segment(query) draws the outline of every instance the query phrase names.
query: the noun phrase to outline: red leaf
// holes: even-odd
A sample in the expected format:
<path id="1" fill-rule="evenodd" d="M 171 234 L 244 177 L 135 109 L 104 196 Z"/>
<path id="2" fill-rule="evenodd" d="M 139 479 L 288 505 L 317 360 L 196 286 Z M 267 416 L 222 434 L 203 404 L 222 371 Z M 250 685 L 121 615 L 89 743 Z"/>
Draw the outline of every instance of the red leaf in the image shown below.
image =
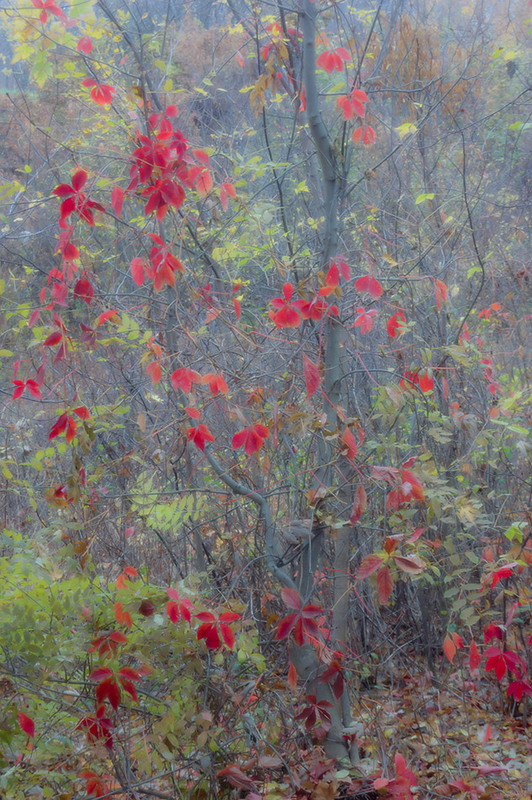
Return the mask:
<path id="1" fill-rule="evenodd" d="M 345 430 L 341 440 L 342 444 L 342 451 L 347 458 L 352 461 L 357 453 L 358 448 L 355 439 L 351 430 L 347 427 Z"/>
<path id="2" fill-rule="evenodd" d="M 413 543 L 417 541 L 425 531 L 425 528 L 419 528 L 414 531 L 414 532 L 406 541 L 409 543 Z"/>
<path id="3" fill-rule="evenodd" d="M 162 377 L 162 371 L 160 362 L 158 360 L 154 360 L 146 366 L 146 373 L 151 376 L 152 383 L 156 384 L 160 382 Z"/>
<path id="4" fill-rule="evenodd" d="M 72 188 L 78 193 L 84 186 L 88 179 L 88 174 L 86 170 L 78 169 L 72 176 Z"/>
<path id="5" fill-rule="evenodd" d="M 196 182 L 196 187 L 201 197 L 205 197 L 213 188 L 213 183 L 211 175 L 208 170 L 203 170 L 198 176 Z"/>
<path id="6" fill-rule="evenodd" d="M 501 626 L 491 623 L 485 628 L 484 635 L 484 642 L 486 643 L 490 641 L 495 638 L 503 642 L 504 634 Z"/>
<path id="7" fill-rule="evenodd" d="M 356 310 L 357 316 L 355 320 L 354 327 L 360 327 L 361 331 L 361 335 L 371 331 L 373 326 L 373 319 L 376 315 L 378 313 L 376 309 L 371 309 L 366 312 L 363 307 L 357 307 Z"/>
<path id="8" fill-rule="evenodd" d="M 92 285 L 89 280 L 85 279 L 79 279 L 75 285 L 74 290 L 74 296 L 79 298 L 86 302 L 89 306 L 91 305 L 94 293 L 94 289 Z"/>
<path id="9" fill-rule="evenodd" d="M 223 623 L 228 623 L 233 622 L 241 618 L 241 615 L 235 612 L 228 611 L 222 613 L 219 617 L 219 621 Z"/>
<path id="10" fill-rule="evenodd" d="M 373 275 L 369 274 L 358 279 L 355 283 L 356 290 L 360 292 L 366 292 L 374 299 L 378 299 L 382 296 L 383 290 L 381 284 L 377 281 Z"/>
<path id="11" fill-rule="evenodd" d="M 187 438 L 195 444 L 200 449 L 204 451 L 206 442 L 214 442 L 214 436 L 204 424 L 200 424 L 197 426 L 188 428 L 186 432 Z"/>
<path id="12" fill-rule="evenodd" d="M 487 673 L 488 672 L 493 670 L 499 682 L 500 682 L 506 671 L 506 664 L 502 652 L 494 647 L 487 650 L 485 654 L 487 658 L 485 668 Z"/>
<path id="13" fill-rule="evenodd" d="M 319 387 L 320 383 L 320 373 L 318 365 L 314 364 L 303 352 L 303 367 L 308 398 L 309 400 Z"/>
<path id="14" fill-rule="evenodd" d="M 219 394 L 219 393 L 226 394 L 228 393 L 228 387 L 226 382 L 222 374 L 210 373 L 205 375 L 201 379 L 201 384 L 208 384 L 212 395 L 215 396 Z"/>
<path id="15" fill-rule="evenodd" d="M 304 620 L 306 625 L 310 620 L 314 620 L 317 616 L 318 617 L 323 613 L 323 609 L 320 605 L 312 604 L 307 604 L 301 611 L 301 615 Z"/>
<path id="16" fill-rule="evenodd" d="M 134 567 L 130 566 L 126 566 L 123 571 L 119 577 L 116 581 L 117 588 L 124 588 L 125 583 L 119 584 L 119 579 L 127 578 L 131 580 L 138 577 L 138 572 Z"/>
<path id="17" fill-rule="evenodd" d="M 297 687 L 297 673 L 294 665 L 291 661 L 290 663 L 287 676 L 287 681 L 290 687 L 295 691 Z"/>
<path id="18" fill-rule="evenodd" d="M 378 570 L 376 579 L 379 602 L 383 605 L 387 605 L 390 596 L 394 585 L 392 573 L 387 565 Z"/>
<path id="19" fill-rule="evenodd" d="M 209 166 L 210 161 L 208 155 L 206 151 L 202 149 L 193 149 L 192 152 L 196 160 L 205 166 Z"/>
<path id="20" fill-rule="evenodd" d="M 363 145 L 371 145 L 375 143 L 376 139 L 376 135 L 374 129 L 370 126 L 365 125 L 363 133 Z"/>
<path id="21" fill-rule="evenodd" d="M 97 319 L 96 323 L 96 327 L 98 327 L 107 321 L 116 317 L 118 318 L 118 312 L 115 310 L 107 310 L 101 313 Z"/>
<path id="22" fill-rule="evenodd" d="M 281 589 L 281 596 L 284 603 L 287 607 L 292 609 L 299 610 L 301 607 L 301 599 L 299 593 L 295 589 L 286 587 Z"/>
<path id="23" fill-rule="evenodd" d="M 373 554 L 364 558 L 361 563 L 356 576 L 358 580 L 366 578 L 381 567 L 383 562 L 383 557 L 379 555 Z"/>
<path id="24" fill-rule="evenodd" d="M 265 439 L 269 437 L 269 430 L 266 426 L 259 424 L 255 424 L 242 430 L 233 436 L 232 443 L 232 448 L 235 449 L 245 446 L 245 454 L 251 455 L 259 450 L 263 445 Z"/>
<path id="25" fill-rule="evenodd" d="M 118 674 L 127 680 L 132 681 L 136 681 L 140 680 L 140 675 L 137 670 L 130 667 L 125 666 L 125 667 L 120 668 Z"/>
<path id="26" fill-rule="evenodd" d="M 113 95 L 117 92 L 112 86 L 105 84 L 100 84 L 90 77 L 82 81 L 82 85 L 86 87 L 92 87 L 90 93 L 92 99 L 99 105 L 108 105 L 112 103 Z"/>
<path id="27" fill-rule="evenodd" d="M 349 96 L 342 96 L 337 98 L 337 107 L 341 109 L 345 120 L 347 121 L 353 119 L 354 109 Z"/>
<path id="28" fill-rule="evenodd" d="M 77 425 L 73 417 L 69 417 L 66 430 L 66 440 L 69 444 L 73 440 L 76 434 L 77 430 Z"/>
<path id="29" fill-rule="evenodd" d="M 513 569 L 509 567 L 501 567 L 493 572 L 491 578 L 491 588 L 493 589 L 498 583 L 500 581 L 512 575 L 513 573 Z"/>
<path id="30" fill-rule="evenodd" d="M 507 692 L 507 696 L 513 696 L 515 701 L 520 702 L 524 696 L 522 695 L 532 696 L 532 688 L 529 683 L 529 682 L 523 679 L 518 679 L 513 681 L 508 685 Z"/>
<path id="31" fill-rule="evenodd" d="M 301 324 L 301 319 L 294 306 L 289 303 L 293 294 L 293 285 L 287 282 L 283 286 L 283 293 L 284 297 L 278 297 L 271 300 L 271 304 L 276 311 L 270 311 L 269 316 L 275 324 L 277 328 L 290 327 L 297 327 Z"/>
<path id="32" fill-rule="evenodd" d="M 298 613 L 294 613 L 288 615 L 281 619 L 278 625 L 276 636 L 276 640 L 282 640 L 288 637 L 293 629 L 299 617 Z"/>
<path id="33" fill-rule="evenodd" d="M 61 331 L 55 331 L 46 338 L 44 342 L 44 346 L 53 346 L 59 343 L 62 339 L 63 335 Z"/>
<path id="34" fill-rule="evenodd" d="M 25 388 L 25 382 L 20 380 L 16 380 L 11 382 L 15 387 L 14 392 L 13 390 L 12 400 L 15 400 L 21 397 Z"/>
<path id="35" fill-rule="evenodd" d="M 394 314 L 388 321 L 387 326 L 388 333 L 391 338 L 395 338 L 397 335 L 402 333 L 406 322 L 406 318 L 403 312 L 399 311 Z"/>
<path id="36" fill-rule="evenodd" d="M 91 672 L 89 676 L 89 680 L 97 682 L 100 682 L 112 676 L 114 672 L 110 668 L 104 667 L 97 667 Z"/>
<path id="37" fill-rule="evenodd" d="M 235 198 L 236 194 L 235 187 L 231 184 L 226 182 L 221 185 L 220 190 L 220 199 L 223 210 L 227 212 L 229 197 Z"/>
<path id="38" fill-rule="evenodd" d="M 68 418 L 67 413 L 62 413 L 57 420 L 50 430 L 48 438 L 50 440 L 61 434 L 66 429 L 67 425 Z"/>
<path id="39" fill-rule="evenodd" d="M 328 73 L 335 71 L 341 72 L 343 68 L 343 62 L 348 61 L 352 58 L 349 53 L 344 47 L 340 47 L 333 51 L 326 51 L 319 56 L 316 63 L 318 67 L 322 68 Z"/>
<path id="40" fill-rule="evenodd" d="M 98 703 L 102 703 L 107 698 L 112 708 L 116 711 L 121 701 L 121 692 L 114 676 L 109 678 L 108 678 L 100 683 L 96 688 L 96 698 Z"/>
<path id="41" fill-rule="evenodd" d="M 328 286 L 337 287 L 339 282 L 339 271 L 336 262 L 333 263 L 328 271 L 326 276 L 325 281 Z"/>
<path id="42" fill-rule="evenodd" d="M 322 68 L 328 73 L 332 73 L 335 68 L 335 64 L 333 56 L 330 52 L 324 52 L 318 57 L 316 62 L 317 66 Z"/>
<path id="43" fill-rule="evenodd" d="M 349 281 L 350 277 L 350 269 L 347 263 L 341 258 L 337 258 L 335 263 L 336 263 L 341 274 L 344 280 Z"/>
<path id="44" fill-rule="evenodd" d="M 303 627 L 303 622 L 300 616 L 295 623 L 293 631 L 294 631 L 294 640 L 299 646 L 303 646 L 304 642 Z"/>
<path id="45" fill-rule="evenodd" d="M 117 217 L 120 217 L 122 211 L 124 195 L 123 190 L 119 186 L 115 186 L 112 191 L 111 196 L 111 200 L 113 208 Z"/>
<path id="46" fill-rule="evenodd" d="M 146 599 L 142 600 L 138 610 L 141 615 L 147 617 L 152 616 L 155 612 L 155 605 L 150 601 Z"/>
<path id="47" fill-rule="evenodd" d="M 89 36 L 88 35 L 81 37 L 77 44 L 77 52 L 83 53 L 87 55 L 91 53 L 92 47 L 92 42 Z"/>
<path id="48" fill-rule="evenodd" d="M 26 380 L 26 387 L 32 396 L 41 399 L 42 397 L 39 385 L 36 380 L 31 379 Z"/>
<path id="49" fill-rule="evenodd" d="M 363 128 L 364 127 L 360 126 L 353 130 L 352 139 L 355 144 L 359 143 L 361 141 L 363 134 Z"/>
<path id="50" fill-rule="evenodd" d="M 426 369 L 423 374 L 418 376 L 418 385 L 423 393 L 427 393 L 433 389 L 433 381 L 432 370 Z"/>
<path id="51" fill-rule="evenodd" d="M 181 389 L 184 393 L 188 393 L 192 390 L 192 385 L 201 382 L 200 375 L 196 372 L 187 368 L 180 368 L 172 373 L 171 380 L 172 385 L 176 390 Z"/>
<path id="52" fill-rule="evenodd" d="M 207 622 L 214 623 L 216 620 L 215 615 L 211 612 L 201 612 L 195 615 L 197 619 L 201 622 Z"/>
<path id="53" fill-rule="evenodd" d="M 225 778 L 230 785 L 236 788 L 252 793 L 255 791 L 256 787 L 252 779 L 245 774 L 240 767 L 235 764 L 231 764 L 218 772 L 217 776 Z"/>
<path id="54" fill-rule="evenodd" d="M 367 495 L 364 486 L 360 484 L 357 487 L 355 494 L 355 498 L 353 508 L 350 519 L 350 524 L 355 524 L 360 518 L 362 514 L 367 508 Z"/>
<path id="55" fill-rule="evenodd" d="M 234 632 L 228 625 L 220 623 L 220 631 L 224 642 L 229 649 L 232 650 L 234 646 L 235 642 L 235 636 Z"/>
<path id="56" fill-rule="evenodd" d="M 19 723 L 22 730 L 29 738 L 34 738 L 35 734 L 35 728 L 34 721 L 29 717 L 21 711 L 19 709 L 18 714 Z"/>
<path id="57" fill-rule="evenodd" d="M 121 680 L 121 683 L 124 690 L 126 692 L 130 695 L 133 701 L 138 702 L 138 697 L 136 689 L 133 683 L 129 681 Z"/>
<path id="58" fill-rule="evenodd" d="M 207 648 L 213 650 L 217 649 L 221 646 L 221 642 L 215 622 L 206 622 L 199 627 L 197 631 L 197 637 L 198 641 L 204 638 Z"/>
<path id="59" fill-rule="evenodd" d="M 137 257 L 131 261 L 130 267 L 132 276 L 135 283 L 139 287 L 143 284 L 145 277 L 146 264 L 141 258 Z"/>

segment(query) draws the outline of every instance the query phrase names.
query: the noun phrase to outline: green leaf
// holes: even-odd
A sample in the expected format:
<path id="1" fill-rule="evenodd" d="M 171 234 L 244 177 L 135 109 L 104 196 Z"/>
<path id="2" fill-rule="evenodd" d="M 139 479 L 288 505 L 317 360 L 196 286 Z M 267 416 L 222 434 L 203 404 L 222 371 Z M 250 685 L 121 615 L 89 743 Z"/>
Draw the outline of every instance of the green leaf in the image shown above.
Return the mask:
<path id="1" fill-rule="evenodd" d="M 523 534 L 520 528 L 517 524 L 513 524 L 506 532 L 505 530 L 504 536 L 510 541 L 517 540 L 520 545 L 523 540 Z"/>
<path id="2" fill-rule="evenodd" d="M 396 127 L 395 129 L 401 139 L 404 139 L 407 135 L 416 133 L 418 129 L 413 123 L 408 122 Z"/>
<path id="3" fill-rule="evenodd" d="M 532 123 L 528 122 L 516 121 L 508 126 L 509 131 L 510 130 L 528 130 L 532 128 Z"/>

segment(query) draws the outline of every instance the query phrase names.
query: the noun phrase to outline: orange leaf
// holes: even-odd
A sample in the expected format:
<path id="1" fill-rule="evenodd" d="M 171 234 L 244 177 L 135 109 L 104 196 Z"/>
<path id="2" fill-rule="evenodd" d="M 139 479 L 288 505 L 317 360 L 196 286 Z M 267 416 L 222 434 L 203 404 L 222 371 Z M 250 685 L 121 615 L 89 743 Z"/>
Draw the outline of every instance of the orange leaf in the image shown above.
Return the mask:
<path id="1" fill-rule="evenodd" d="M 162 376 L 161 366 L 159 361 L 153 361 L 146 366 L 146 370 L 147 374 L 151 377 L 152 383 L 160 383 Z"/>
<path id="2" fill-rule="evenodd" d="M 297 686 L 297 675 L 296 670 L 294 664 L 290 662 L 287 679 L 290 687 L 295 691 Z"/>
<path id="3" fill-rule="evenodd" d="M 199 174 L 196 183 L 196 187 L 200 196 L 204 197 L 211 191 L 213 187 L 213 183 L 211 175 L 209 171 L 206 170 Z"/>
<path id="4" fill-rule="evenodd" d="M 344 432 L 342 439 L 342 450 L 349 460 L 353 460 L 357 452 L 357 445 L 355 439 L 351 430 L 347 427 Z"/>
<path id="5" fill-rule="evenodd" d="M 478 667 L 481 661 L 480 652 L 479 654 L 478 648 L 474 639 L 472 639 L 470 647 L 469 660 L 469 664 L 471 672 L 475 671 Z"/>
<path id="6" fill-rule="evenodd" d="M 452 663 L 457 651 L 456 646 L 451 636 L 448 634 L 445 638 L 443 645 L 443 649 L 445 654 L 450 662 Z"/>
<path id="7" fill-rule="evenodd" d="M 129 630 L 132 625 L 132 621 L 130 613 L 124 610 L 121 603 L 117 601 L 114 606 L 115 619 L 119 625 L 125 625 Z"/>
<path id="8" fill-rule="evenodd" d="M 448 290 L 446 284 L 442 281 L 436 278 L 434 282 L 435 288 L 435 297 L 438 310 L 441 310 L 443 302 L 447 302 L 448 296 Z"/>

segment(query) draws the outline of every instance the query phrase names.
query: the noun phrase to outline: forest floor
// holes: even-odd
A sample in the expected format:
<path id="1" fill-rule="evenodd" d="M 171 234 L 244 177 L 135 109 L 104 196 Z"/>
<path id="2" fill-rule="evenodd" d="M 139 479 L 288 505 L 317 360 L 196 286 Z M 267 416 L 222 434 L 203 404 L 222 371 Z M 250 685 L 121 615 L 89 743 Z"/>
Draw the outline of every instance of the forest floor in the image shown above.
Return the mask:
<path id="1" fill-rule="evenodd" d="M 394 776 L 394 753 L 399 750 L 418 780 L 418 786 L 412 789 L 413 796 L 425 798 L 453 797 L 470 800 L 532 800 L 532 741 L 530 719 L 527 726 L 522 714 L 514 717 L 502 710 L 503 695 L 497 697 L 493 685 L 481 680 L 462 680 L 459 674 L 453 672 L 446 681 L 438 686 L 425 677 L 410 678 L 406 675 L 398 685 L 375 690 L 370 696 L 362 695 L 356 712 L 365 729 L 365 738 L 361 740 L 362 767 L 365 774 L 375 773 L 380 765 L 389 763 L 385 773 L 388 778 Z"/>

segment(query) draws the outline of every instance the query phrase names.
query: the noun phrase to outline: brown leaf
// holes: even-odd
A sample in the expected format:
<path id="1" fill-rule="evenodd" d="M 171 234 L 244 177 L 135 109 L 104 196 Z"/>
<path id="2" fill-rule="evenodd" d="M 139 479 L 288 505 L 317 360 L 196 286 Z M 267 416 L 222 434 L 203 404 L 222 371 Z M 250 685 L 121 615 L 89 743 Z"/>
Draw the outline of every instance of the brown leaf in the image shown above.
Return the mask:
<path id="1" fill-rule="evenodd" d="M 407 557 L 398 555 L 394 555 L 393 557 L 397 567 L 404 573 L 415 575 L 420 574 L 425 570 L 427 565 L 420 557 L 415 555 Z"/>
<path id="2" fill-rule="evenodd" d="M 352 513 L 350 519 L 351 524 L 355 524 L 360 518 L 362 514 L 367 508 L 367 495 L 364 486 L 360 484 L 357 487 L 355 494 L 355 498 Z"/>

